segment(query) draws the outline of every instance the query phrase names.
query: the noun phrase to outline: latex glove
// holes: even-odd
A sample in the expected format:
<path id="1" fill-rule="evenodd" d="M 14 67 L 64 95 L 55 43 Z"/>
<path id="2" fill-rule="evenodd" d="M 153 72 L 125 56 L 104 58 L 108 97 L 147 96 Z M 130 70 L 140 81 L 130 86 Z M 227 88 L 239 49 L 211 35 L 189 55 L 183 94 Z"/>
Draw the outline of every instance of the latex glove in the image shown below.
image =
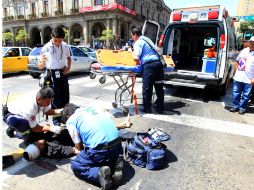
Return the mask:
<path id="1" fill-rule="evenodd" d="M 51 125 L 50 127 L 50 131 L 57 134 L 60 134 L 63 129 L 59 126 Z"/>

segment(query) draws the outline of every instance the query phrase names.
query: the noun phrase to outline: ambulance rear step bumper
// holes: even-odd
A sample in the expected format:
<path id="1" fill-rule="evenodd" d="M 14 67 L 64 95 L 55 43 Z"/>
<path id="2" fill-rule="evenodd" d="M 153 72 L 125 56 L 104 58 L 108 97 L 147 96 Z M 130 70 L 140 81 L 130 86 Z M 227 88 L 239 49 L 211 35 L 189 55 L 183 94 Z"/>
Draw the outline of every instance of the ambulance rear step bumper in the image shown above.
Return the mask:
<path id="1" fill-rule="evenodd" d="M 179 86 L 189 87 L 203 89 L 206 87 L 206 84 L 204 83 L 197 82 L 193 80 L 176 79 L 175 79 L 174 80 L 170 80 L 164 81 L 164 84 L 168 85 Z"/>

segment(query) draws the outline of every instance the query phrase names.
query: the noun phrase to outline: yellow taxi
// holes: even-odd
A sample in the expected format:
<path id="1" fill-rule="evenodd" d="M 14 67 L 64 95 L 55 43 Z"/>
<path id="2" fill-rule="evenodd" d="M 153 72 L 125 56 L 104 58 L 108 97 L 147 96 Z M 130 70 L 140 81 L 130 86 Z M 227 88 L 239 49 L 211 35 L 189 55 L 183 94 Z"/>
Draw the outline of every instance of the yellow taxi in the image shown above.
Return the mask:
<path id="1" fill-rule="evenodd" d="M 2 69 L 3 73 L 8 73 L 15 72 L 26 71 L 29 69 L 27 68 L 28 62 L 28 56 L 32 49 L 28 47 L 2 47 Z"/>

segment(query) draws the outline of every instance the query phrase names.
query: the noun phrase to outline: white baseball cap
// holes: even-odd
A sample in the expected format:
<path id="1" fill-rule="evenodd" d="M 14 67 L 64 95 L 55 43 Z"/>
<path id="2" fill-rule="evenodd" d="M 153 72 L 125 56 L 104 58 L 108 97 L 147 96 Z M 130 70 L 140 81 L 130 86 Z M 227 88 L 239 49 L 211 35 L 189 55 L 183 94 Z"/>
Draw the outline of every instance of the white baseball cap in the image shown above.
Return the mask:
<path id="1" fill-rule="evenodd" d="M 252 36 L 249 41 L 252 42 L 254 42 L 254 36 Z"/>

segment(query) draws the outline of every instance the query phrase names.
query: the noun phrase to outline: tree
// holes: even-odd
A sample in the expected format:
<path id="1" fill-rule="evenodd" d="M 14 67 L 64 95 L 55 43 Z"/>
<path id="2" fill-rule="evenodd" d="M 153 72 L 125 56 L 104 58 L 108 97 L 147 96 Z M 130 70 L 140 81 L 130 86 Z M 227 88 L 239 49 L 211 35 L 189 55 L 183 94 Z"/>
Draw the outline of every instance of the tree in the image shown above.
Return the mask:
<path id="1" fill-rule="evenodd" d="M 100 38 L 100 40 L 105 41 L 109 41 L 109 45 L 111 46 L 113 44 L 115 40 L 115 36 L 112 34 L 112 30 L 103 30 L 102 35 Z"/>
<path id="2" fill-rule="evenodd" d="M 14 40 L 14 36 L 12 32 L 4 32 L 2 36 L 2 39 L 4 42 L 9 41 L 13 42 Z"/>
<path id="3" fill-rule="evenodd" d="M 63 29 L 65 33 L 65 38 L 63 39 L 67 42 L 68 42 L 69 45 L 70 43 L 70 39 L 69 41 L 70 36 L 70 32 L 68 28 L 63 28 Z"/>
<path id="4" fill-rule="evenodd" d="M 241 22 L 240 27 L 240 32 L 244 34 L 248 33 L 253 34 L 254 34 L 254 21 L 248 21 L 246 22 Z"/>
<path id="5" fill-rule="evenodd" d="M 29 36 L 27 32 L 23 29 L 20 29 L 18 32 L 18 33 L 15 39 L 16 39 L 16 41 L 21 43 L 25 43 Z"/>

